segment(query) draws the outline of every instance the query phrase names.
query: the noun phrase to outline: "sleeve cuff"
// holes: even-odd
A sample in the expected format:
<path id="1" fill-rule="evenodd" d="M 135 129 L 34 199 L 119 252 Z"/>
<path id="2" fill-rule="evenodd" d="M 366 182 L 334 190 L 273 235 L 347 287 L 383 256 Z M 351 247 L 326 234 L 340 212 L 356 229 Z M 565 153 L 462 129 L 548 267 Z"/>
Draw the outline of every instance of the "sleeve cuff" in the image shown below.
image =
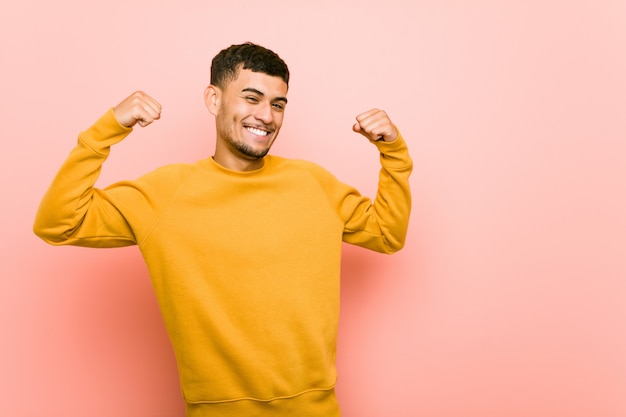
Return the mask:
<path id="1" fill-rule="evenodd" d="M 116 119 L 111 107 L 107 112 L 98 119 L 91 127 L 84 131 L 79 136 L 79 140 L 83 142 L 95 151 L 104 155 L 107 155 L 111 146 L 119 142 L 131 133 L 133 129 L 128 127 L 122 126 Z"/>

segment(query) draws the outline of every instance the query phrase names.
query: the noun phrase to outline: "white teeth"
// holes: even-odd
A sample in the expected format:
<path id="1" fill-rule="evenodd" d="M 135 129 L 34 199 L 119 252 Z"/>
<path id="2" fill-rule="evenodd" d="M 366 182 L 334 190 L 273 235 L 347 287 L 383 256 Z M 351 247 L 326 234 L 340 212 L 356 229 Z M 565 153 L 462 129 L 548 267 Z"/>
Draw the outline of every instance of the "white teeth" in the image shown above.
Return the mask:
<path id="1" fill-rule="evenodd" d="M 250 132 L 258 136 L 266 136 L 270 133 L 266 131 L 252 127 L 247 127 L 246 129 Z"/>

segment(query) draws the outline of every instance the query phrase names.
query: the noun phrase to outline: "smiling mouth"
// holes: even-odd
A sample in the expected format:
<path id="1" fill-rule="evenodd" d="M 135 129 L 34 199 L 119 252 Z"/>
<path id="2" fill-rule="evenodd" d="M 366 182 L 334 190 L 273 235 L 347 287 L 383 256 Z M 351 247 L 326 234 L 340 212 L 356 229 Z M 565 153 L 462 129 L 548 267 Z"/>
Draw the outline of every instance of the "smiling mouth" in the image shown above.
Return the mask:
<path id="1" fill-rule="evenodd" d="M 265 129 L 257 127 L 251 126 L 246 126 L 245 129 L 254 135 L 263 137 L 268 136 L 271 132 Z"/>

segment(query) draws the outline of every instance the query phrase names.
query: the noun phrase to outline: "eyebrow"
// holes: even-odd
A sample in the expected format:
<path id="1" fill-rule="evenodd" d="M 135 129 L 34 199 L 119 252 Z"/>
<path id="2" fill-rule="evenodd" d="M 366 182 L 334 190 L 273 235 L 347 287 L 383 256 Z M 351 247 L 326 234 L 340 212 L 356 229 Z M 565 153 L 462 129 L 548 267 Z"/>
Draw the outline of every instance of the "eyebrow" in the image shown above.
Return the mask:
<path id="1" fill-rule="evenodd" d="M 265 95 L 264 93 L 252 87 L 249 87 L 242 89 L 242 92 L 251 92 L 258 95 L 262 97 L 266 96 Z M 285 103 L 289 102 L 288 101 L 286 97 L 277 97 L 273 100 L 276 101 L 282 101 Z"/>

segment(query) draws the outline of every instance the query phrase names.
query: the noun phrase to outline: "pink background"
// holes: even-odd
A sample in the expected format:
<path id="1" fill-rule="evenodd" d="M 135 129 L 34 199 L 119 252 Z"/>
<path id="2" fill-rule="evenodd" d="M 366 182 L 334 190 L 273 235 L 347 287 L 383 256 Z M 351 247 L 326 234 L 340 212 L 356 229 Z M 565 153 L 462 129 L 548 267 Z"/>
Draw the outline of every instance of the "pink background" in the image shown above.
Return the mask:
<path id="1" fill-rule="evenodd" d="M 213 150 L 213 121 L 201 100 L 212 56 L 227 45 L 251 40 L 272 48 L 285 58 L 293 74 L 285 125 L 273 153 L 315 160 L 368 195 L 375 191 L 378 166 L 375 149 L 350 130 L 355 115 L 372 107 L 385 108 L 407 138 L 416 165 L 411 181 L 415 204 L 405 251 L 389 257 L 346 246 L 338 365 L 340 370 L 339 394 L 345 417 L 625 416 L 626 404 L 626 1 L 492 1 L 488 0 L 276 1 L 21 0 L 4 3 L 0 15 L 1 72 L 0 80 L 2 227 L 0 274 L 0 416 L 104 417 L 183 416 L 174 360 L 143 263 L 136 248 L 101 250 L 47 246 L 30 232 L 35 210 L 50 180 L 84 128 L 134 90 L 143 89 L 164 104 L 163 119 L 117 146 L 105 167 L 100 185 L 139 175 L 162 164 L 204 158 Z"/>

